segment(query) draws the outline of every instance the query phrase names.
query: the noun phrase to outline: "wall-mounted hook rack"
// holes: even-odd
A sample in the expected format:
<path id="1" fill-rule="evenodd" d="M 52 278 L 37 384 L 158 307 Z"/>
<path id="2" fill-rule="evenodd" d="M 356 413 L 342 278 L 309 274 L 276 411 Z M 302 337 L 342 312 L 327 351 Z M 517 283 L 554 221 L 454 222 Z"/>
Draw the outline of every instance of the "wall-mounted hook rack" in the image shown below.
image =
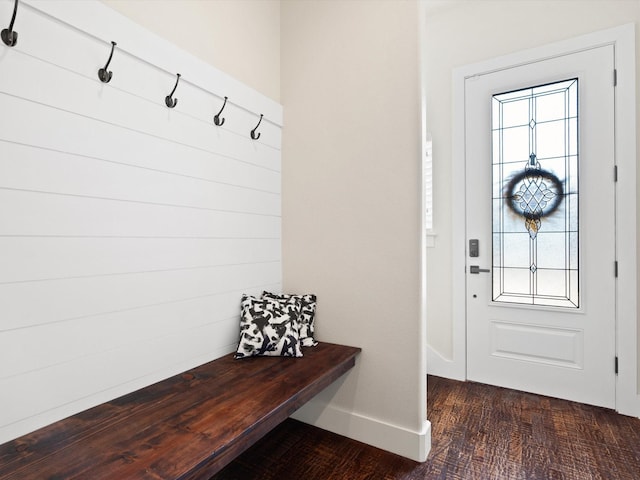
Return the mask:
<path id="1" fill-rule="evenodd" d="M 257 133 L 257 135 L 256 136 L 256 131 L 260 124 L 262 120 L 263 116 L 263 114 L 260 114 L 260 118 L 258 123 L 254 129 L 252 130 L 251 131 L 251 138 L 254 140 L 260 139 L 261 133 Z"/>
<path id="2" fill-rule="evenodd" d="M 225 123 L 225 118 L 219 118 L 222 113 L 226 105 L 228 98 L 226 95 L 224 98 L 224 102 L 220 110 L 214 117 L 214 122 L 216 126 L 221 126 Z"/>
<path id="3" fill-rule="evenodd" d="M 169 108 L 173 108 L 177 105 L 178 101 L 177 97 L 174 100 L 173 96 L 176 90 L 181 76 L 178 72 L 175 85 L 172 91 L 165 99 L 165 103 Z"/>
<path id="4" fill-rule="evenodd" d="M 113 72 L 107 70 L 112 59 L 115 47 L 118 43 L 111 41 L 112 46 L 110 55 L 104 68 L 99 69 L 98 74 L 98 78 L 104 83 L 109 83 L 112 77 Z"/>
<path id="5" fill-rule="evenodd" d="M 13 28 L 17 13 L 18 4 L 18 0 L 15 0 L 13 12 L 9 27 L 7 29 L 3 29 L 0 33 L 0 37 L 5 44 L 10 47 L 14 47 L 17 43 L 18 36 L 18 32 L 14 31 Z"/>

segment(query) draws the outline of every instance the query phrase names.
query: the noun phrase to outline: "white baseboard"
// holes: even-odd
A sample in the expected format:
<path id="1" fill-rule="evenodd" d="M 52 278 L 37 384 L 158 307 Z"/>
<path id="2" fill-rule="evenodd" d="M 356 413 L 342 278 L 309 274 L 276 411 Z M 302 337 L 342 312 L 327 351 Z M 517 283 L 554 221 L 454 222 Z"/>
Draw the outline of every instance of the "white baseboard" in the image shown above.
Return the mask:
<path id="1" fill-rule="evenodd" d="M 445 378 L 462 381 L 466 380 L 465 366 L 443 357 L 441 354 L 431 347 L 427 346 L 427 374 Z"/>
<path id="2" fill-rule="evenodd" d="M 292 418 L 332 432 L 411 459 L 420 462 L 425 462 L 431 447 L 431 424 L 426 420 L 421 431 L 414 431 L 328 405 L 315 399 L 309 402 L 294 414 Z"/>

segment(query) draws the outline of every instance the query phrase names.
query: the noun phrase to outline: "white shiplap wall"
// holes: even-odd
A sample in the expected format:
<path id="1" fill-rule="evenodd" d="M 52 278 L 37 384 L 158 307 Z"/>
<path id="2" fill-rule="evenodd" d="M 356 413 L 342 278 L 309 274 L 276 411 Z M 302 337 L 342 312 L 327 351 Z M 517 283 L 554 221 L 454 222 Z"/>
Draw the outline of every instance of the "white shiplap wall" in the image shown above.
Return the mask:
<path id="1" fill-rule="evenodd" d="M 0 43 L 0 443 L 87 408 L 233 351 L 237 341 L 240 294 L 281 288 L 281 255 L 280 154 L 282 109 L 279 105 L 164 41 L 96 1 L 34 1 L 21 1 L 15 26 L 19 34 L 18 45 L 11 49 Z M 110 68 L 114 76 L 109 84 L 100 83 L 97 74 L 110 52 L 110 39 L 118 42 Z M 183 75 L 174 97 L 180 100 L 173 111 L 163 104 L 174 85 L 176 71 Z M 14 1 L 1 0 L 0 29 L 10 18 Z M 223 113 L 226 123 L 218 128 L 212 121 L 227 94 L 231 98 Z M 257 142 L 248 137 L 261 112 L 265 114 Z"/>

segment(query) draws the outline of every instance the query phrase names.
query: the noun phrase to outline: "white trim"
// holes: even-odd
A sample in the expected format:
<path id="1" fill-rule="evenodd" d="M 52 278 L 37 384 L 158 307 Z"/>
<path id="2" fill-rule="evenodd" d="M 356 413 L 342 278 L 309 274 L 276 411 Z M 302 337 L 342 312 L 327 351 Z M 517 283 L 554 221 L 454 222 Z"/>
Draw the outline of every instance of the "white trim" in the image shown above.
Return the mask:
<path id="1" fill-rule="evenodd" d="M 345 410 L 313 399 L 292 415 L 292 418 L 332 432 L 414 460 L 420 462 L 425 462 L 431 446 L 431 423 L 424 419 L 421 431 L 414 431 L 369 417 Z"/>
<path id="2" fill-rule="evenodd" d="M 453 104 L 452 153 L 452 170 L 453 174 L 452 183 L 463 187 L 457 189 L 454 185 L 451 191 L 451 200 L 453 216 L 452 221 L 452 346 L 452 366 L 458 374 L 456 378 L 466 379 L 466 268 L 465 263 L 466 257 L 466 230 L 465 213 L 466 195 L 464 187 L 466 183 L 466 176 L 465 161 L 466 153 L 464 121 L 465 117 L 465 81 L 466 75 L 459 68 L 453 71 Z"/>
<path id="3" fill-rule="evenodd" d="M 122 15 L 98 0 L 58 0 L 54 2 L 49 0 L 23 0 L 18 8 L 30 8 L 55 19 L 105 43 L 105 60 L 111 46 L 111 39 L 118 43 L 117 50 L 131 55 L 172 75 L 181 72 L 181 83 L 190 83 L 221 98 L 229 96 L 228 103 L 257 114 L 264 114 L 263 122 L 269 122 L 278 126 L 283 126 L 283 111 L 282 106 L 248 86 L 194 56 Z M 19 16 L 18 12 L 15 29 L 20 33 Z"/>
<path id="4" fill-rule="evenodd" d="M 426 219 L 424 214 L 427 204 L 424 192 L 425 168 L 431 169 L 430 164 L 426 166 L 428 141 L 427 135 L 426 98 L 426 54 L 425 50 L 426 24 L 425 6 L 422 2 L 418 2 L 417 26 L 419 42 L 421 119 L 420 132 L 421 150 L 421 157 L 417 160 L 420 166 L 421 188 L 421 207 L 419 211 L 420 239 L 420 281 L 418 286 L 419 290 L 420 307 L 418 348 L 419 360 L 419 377 L 417 381 L 419 390 L 418 421 L 422 427 L 422 431 L 418 436 L 414 435 L 405 441 L 395 443 L 402 446 L 400 454 L 419 461 L 425 461 L 431 446 L 431 433 L 430 424 L 427 419 L 427 296 L 427 275 L 426 252 L 427 238 L 424 234 L 426 227 Z M 394 442 L 387 442 L 393 435 L 382 435 L 378 437 L 364 437 L 368 438 L 385 438 L 385 446 L 381 447 L 395 452 Z M 363 421 L 364 417 L 358 417 L 361 421 L 356 421 L 353 425 L 372 423 Z M 362 430 L 358 429 L 358 433 L 368 433 L 366 429 Z M 371 433 L 377 433 L 375 429 L 371 429 Z"/>
<path id="5" fill-rule="evenodd" d="M 616 30 L 615 51 L 615 63 L 617 71 L 616 103 L 615 107 L 616 163 L 618 167 L 618 177 L 616 199 L 618 278 L 617 293 L 617 348 L 619 360 L 619 370 L 616 393 L 616 408 L 620 413 L 640 417 L 640 398 L 638 384 L 638 352 L 637 305 L 637 272 L 636 243 L 637 230 L 636 219 L 636 204 L 637 200 L 636 183 L 636 81 L 635 27 L 632 23 Z"/>
<path id="6" fill-rule="evenodd" d="M 465 163 L 465 110 L 464 83 L 467 78 L 604 45 L 614 45 L 618 81 L 615 104 L 616 114 L 616 161 L 619 171 L 617 190 L 617 255 L 619 266 L 617 293 L 617 344 L 619 360 L 619 372 L 616 391 L 616 408 L 621 413 L 640 417 L 640 397 L 638 393 L 638 362 L 636 228 L 636 157 L 635 24 L 628 24 L 540 47 L 457 68 L 453 72 L 453 148 L 452 170 L 457 176 L 452 181 L 457 185 L 465 185 Z M 465 239 L 465 188 L 452 188 L 453 220 L 452 224 L 453 242 L 452 248 L 453 306 L 453 370 L 466 372 L 466 346 Z"/>
<path id="7" fill-rule="evenodd" d="M 450 359 L 448 359 L 443 356 L 436 350 L 430 346 L 427 347 L 427 358 L 428 374 L 431 375 L 462 381 L 466 380 L 466 371 L 464 368 L 460 368 L 460 364 L 457 363 Z"/>

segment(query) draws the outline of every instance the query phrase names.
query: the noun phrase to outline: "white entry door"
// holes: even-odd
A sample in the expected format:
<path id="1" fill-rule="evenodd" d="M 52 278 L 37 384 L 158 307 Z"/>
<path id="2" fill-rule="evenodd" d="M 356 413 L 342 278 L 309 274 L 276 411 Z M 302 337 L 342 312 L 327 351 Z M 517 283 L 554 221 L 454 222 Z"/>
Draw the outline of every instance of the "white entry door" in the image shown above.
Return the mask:
<path id="1" fill-rule="evenodd" d="M 614 57 L 613 46 L 604 46 L 465 79 L 466 235 L 467 376 L 471 380 L 611 408 L 615 408 L 615 292 Z"/>

